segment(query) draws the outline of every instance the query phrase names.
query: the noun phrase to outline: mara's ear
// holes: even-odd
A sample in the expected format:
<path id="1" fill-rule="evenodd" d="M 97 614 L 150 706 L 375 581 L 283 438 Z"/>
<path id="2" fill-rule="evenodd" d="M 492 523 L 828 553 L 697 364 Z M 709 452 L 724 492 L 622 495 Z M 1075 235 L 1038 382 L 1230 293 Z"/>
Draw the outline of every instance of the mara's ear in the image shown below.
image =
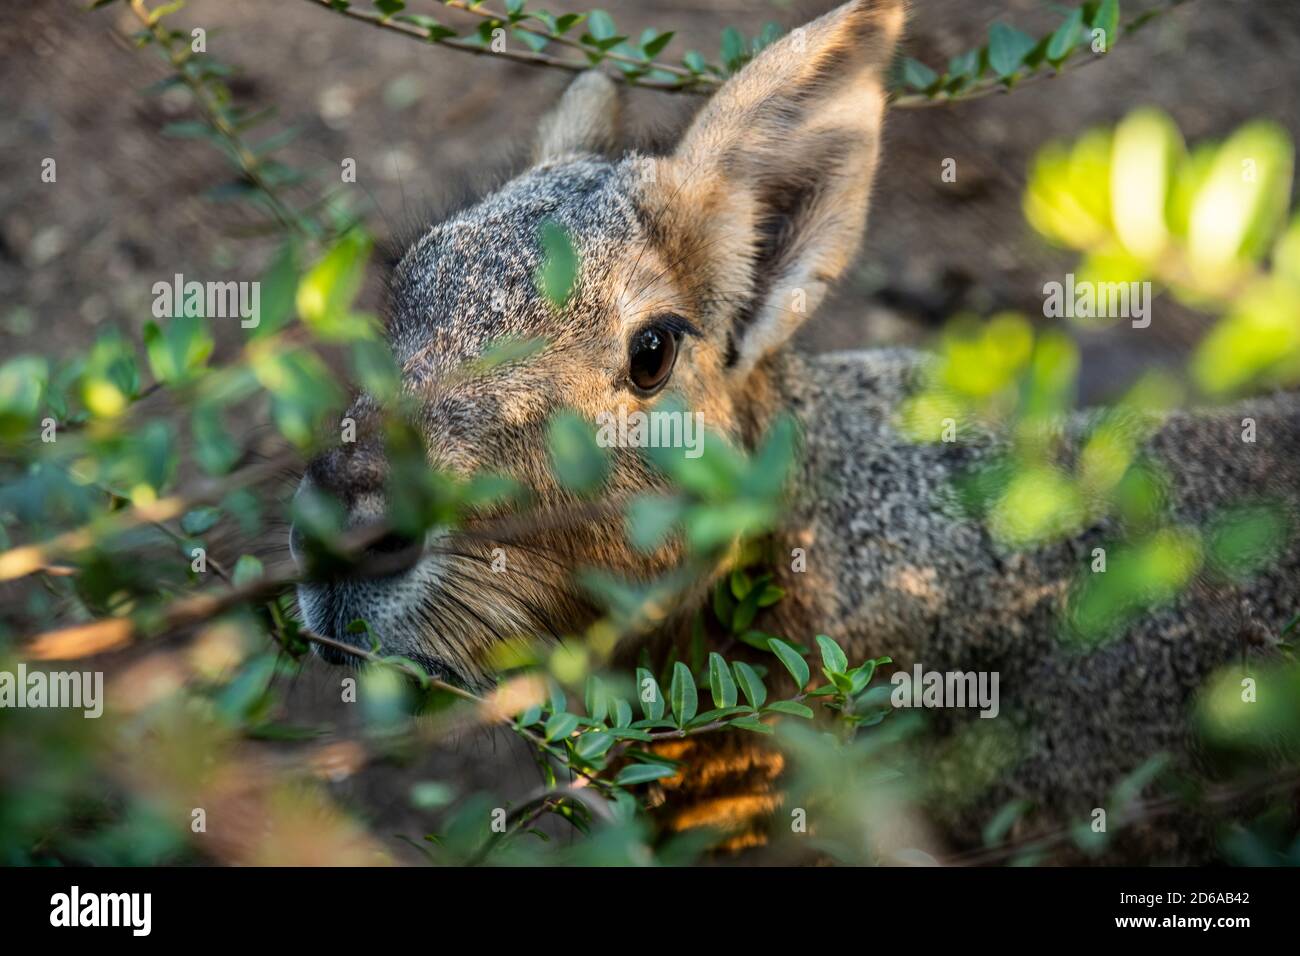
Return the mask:
<path id="1" fill-rule="evenodd" d="M 904 0 L 853 0 L 787 35 L 765 50 L 720 89 L 691 124 L 674 154 L 658 164 L 662 173 L 644 199 L 670 260 L 688 264 L 675 272 L 693 296 L 726 324 L 728 364 L 742 377 L 764 356 L 785 342 L 849 264 L 862 236 L 878 153 L 885 102 L 884 77 L 904 22 Z"/>
<path id="2" fill-rule="evenodd" d="M 566 155 L 590 153 L 603 154 L 617 147 L 621 113 L 621 98 L 617 86 L 610 78 L 595 70 L 589 70 L 579 75 L 570 85 L 555 108 L 541 120 L 533 156 L 535 162 L 542 162 Z"/>

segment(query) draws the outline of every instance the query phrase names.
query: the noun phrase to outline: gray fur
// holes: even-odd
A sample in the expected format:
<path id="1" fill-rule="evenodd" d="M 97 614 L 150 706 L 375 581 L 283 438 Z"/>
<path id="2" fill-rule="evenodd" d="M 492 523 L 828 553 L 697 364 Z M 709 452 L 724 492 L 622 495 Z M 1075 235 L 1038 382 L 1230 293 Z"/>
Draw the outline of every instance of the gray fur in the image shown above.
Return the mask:
<path id="1" fill-rule="evenodd" d="M 802 505 L 795 528 L 813 530 L 809 568 L 830 568 L 834 584 L 806 633 L 831 633 L 857 658 L 888 654 L 903 668 L 999 672 L 1003 719 L 1015 729 L 1002 753 L 986 753 L 996 781 L 967 805 L 939 803 L 936 813 L 969 841 L 1006 800 L 1028 798 L 1036 808 L 1030 819 L 1085 821 L 1094 807 L 1108 807 L 1112 787 L 1156 752 L 1169 752 L 1181 771 L 1205 770 L 1188 725 L 1192 701 L 1214 671 L 1247 658 L 1253 665 L 1274 658 L 1278 633 L 1300 609 L 1300 539 L 1294 532 L 1300 486 L 1300 403 L 1295 395 L 1277 395 L 1228 410 L 1173 414 L 1146 447 L 1172 477 L 1171 512 L 1178 521 L 1199 527 L 1227 504 L 1267 497 L 1289 502 L 1293 533 L 1281 560 L 1240 587 L 1200 581 L 1171 605 L 1146 614 L 1133 626 L 1092 648 L 1073 646 L 1062 608 L 1069 585 L 1088 572 L 1093 548 L 1110 545 L 1119 529 L 1104 521 L 1067 541 L 1020 552 L 1000 545 L 953 501 L 953 481 L 962 471 L 1003 451 L 994 435 L 949 444 L 909 442 L 895 427 L 899 403 L 918 383 L 927 359 L 915 352 L 884 351 L 789 357 L 775 374 L 806 433 Z M 1167 823 L 1146 840 L 1128 844 L 1129 858 L 1148 859 L 1153 851 L 1187 859 L 1208 851 L 1208 832 L 1175 834 Z M 1257 443 L 1241 441 L 1242 417 L 1257 421 Z M 938 779 L 937 792 L 955 801 L 960 783 Z M 1070 430 L 1077 443 L 1091 416 L 1079 415 Z M 787 575 L 788 587 L 799 588 L 798 575 Z"/>

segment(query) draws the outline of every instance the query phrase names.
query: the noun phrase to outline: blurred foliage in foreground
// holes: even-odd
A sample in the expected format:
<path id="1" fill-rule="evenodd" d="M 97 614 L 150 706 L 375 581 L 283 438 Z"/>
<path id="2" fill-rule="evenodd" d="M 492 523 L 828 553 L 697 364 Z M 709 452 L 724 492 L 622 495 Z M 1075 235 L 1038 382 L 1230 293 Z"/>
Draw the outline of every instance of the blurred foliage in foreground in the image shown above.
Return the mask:
<path id="1" fill-rule="evenodd" d="M 1146 373 L 1113 405 L 1066 425 L 1076 400 L 1079 352 L 1064 328 L 1036 334 L 1027 317 L 1005 312 L 986 322 L 960 316 L 945 331 L 930 384 L 906 408 L 901 425 L 918 440 L 944 440 L 944 429 L 996 431 L 1009 439 L 1005 455 L 969 476 L 961 491 L 963 500 L 1008 545 L 1025 547 L 1070 536 L 1110 518 L 1125 534 L 1105 549 L 1110 572 L 1103 576 L 1082 568 L 1071 615 L 1079 637 L 1092 642 L 1109 638 L 1140 613 L 1171 601 L 1200 574 L 1240 580 L 1268 567 L 1294 532 L 1287 512 L 1261 488 L 1259 499 L 1231 504 L 1202 528 L 1176 523 L 1167 509 L 1169 477 L 1141 448 L 1167 414 L 1199 397 L 1210 399 L 1300 383 L 1300 215 L 1290 213 L 1294 147 L 1284 131 L 1268 123 L 1249 123 L 1224 141 L 1186 149 L 1175 125 L 1161 113 L 1146 109 L 1134 112 L 1114 129 L 1089 131 L 1072 144 L 1050 144 L 1034 160 L 1024 201 L 1026 217 L 1047 240 L 1083 253 L 1073 283 L 1098 288 L 1151 282 L 1153 297 L 1163 293 L 1220 318 L 1196 350 L 1186 377 L 1160 371 Z M 1074 318 L 1082 326 L 1129 321 L 1129 315 Z M 1129 335 L 1145 334 L 1138 322 Z"/>
<path id="2" fill-rule="evenodd" d="M 977 435 L 1002 443 L 1002 451 L 966 474 L 955 492 L 964 509 L 981 518 L 998 541 L 1010 548 L 1037 548 L 1101 525 L 1111 529 L 1108 539 L 1081 568 L 1071 591 L 1063 638 L 1089 647 L 1112 639 L 1142 615 L 1170 604 L 1196 582 L 1214 585 L 1243 581 L 1269 568 L 1296 533 L 1293 511 L 1273 488 L 1225 506 L 1198 526 L 1179 520 L 1169 508 L 1172 476 L 1142 448 L 1168 415 L 1181 408 L 1300 384 L 1300 214 L 1291 209 L 1294 146 L 1287 133 L 1272 123 L 1250 122 L 1223 141 L 1186 147 L 1173 121 L 1154 109 L 1140 109 L 1117 125 L 1041 149 L 1031 168 L 1023 205 L 1028 222 L 1048 241 L 1082 255 L 1069 286 L 1108 290 L 1112 303 L 1123 301 L 1115 290 L 1165 295 L 1216 319 L 1181 375 L 1162 370 L 1145 373 L 1114 404 L 1082 414 L 1075 413 L 1080 356 L 1068 329 L 1057 326 L 1037 333 L 1028 317 L 1014 313 L 954 318 L 940 339 L 928 382 L 903 410 L 898 426 L 916 441 L 961 441 Z M 1244 661 L 1212 681 L 1198 707 L 1198 727 L 1206 746 L 1235 752 L 1242 768 L 1293 751 L 1300 723 L 1295 619 L 1265 641 L 1278 641 L 1284 659 L 1273 664 Z M 1256 831 L 1238 827 L 1223 843 L 1227 858 L 1241 863 L 1300 863 L 1300 843 L 1285 812 L 1268 811 Z M 1085 329 L 1132 320 L 1131 336 L 1142 335 L 1149 320 L 1118 312 L 1100 317 L 1084 309 L 1069 318 Z M 1243 678 L 1269 685 L 1273 705 L 1265 709 L 1243 697 Z M 1082 831 L 1077 845 L 1092 852 Z"/>

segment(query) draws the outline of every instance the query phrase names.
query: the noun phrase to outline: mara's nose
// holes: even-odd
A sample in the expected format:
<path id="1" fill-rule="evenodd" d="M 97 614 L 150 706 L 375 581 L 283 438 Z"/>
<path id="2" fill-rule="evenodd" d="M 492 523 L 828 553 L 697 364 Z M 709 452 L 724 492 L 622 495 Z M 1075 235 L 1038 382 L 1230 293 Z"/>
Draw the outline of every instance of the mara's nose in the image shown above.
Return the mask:
<path id="1" fill-rule="evenodd" d="M 376 528 L 380 536 L 361 548 L 347 572 L 348 576 L 361 577 L 382 577 L 400 574 L 412 568 L 423 555 L 423 543 L 418 539 L 393 531 L 386 531 Z M 301 573 L 311 571 L 310 550 L 304 537 L 297 524 L 292 524 L 289 533 L 289 545 L 292 558 Z M 358 530 L 364 530 L 364 525 Z"/>
<path id="2" fill-rule="evenodd" d="M 367 577 L 396 575 L 410 569 L 422 556 L 423 546 L 421 541 L 388 528 L 385 487 L 388 471 L 381 449 L 369 443 L 344 444 L 319 455 L 309 463 L 297 495 L 317 493 L 338 503 L 345 517 L 344 530 L 368 536 L 348 574 Z M 300 569 L 307 570 L 305 538 L 296 525 L 290 528 L 290 551 Z"/>
<path id="3" fill-rule="evenodd" d="M 402 573 L 410 569 L 419 561 L 423 551 L 422 541 L 396 532 L 389 531 L 363 549 L 357 570 L 361 576 L 388 576 Z"/>
<path id="4" fill-rule="evenodd" d="M 338 502 L 350 516 L 355 512 L 367 513 L 373 509 L 373 499 L 382 499 L 388 472 L 387 464 L 382 448 L 376 441 L 345 442 L 318 455 L 308 463 L 303 481 Z"/>

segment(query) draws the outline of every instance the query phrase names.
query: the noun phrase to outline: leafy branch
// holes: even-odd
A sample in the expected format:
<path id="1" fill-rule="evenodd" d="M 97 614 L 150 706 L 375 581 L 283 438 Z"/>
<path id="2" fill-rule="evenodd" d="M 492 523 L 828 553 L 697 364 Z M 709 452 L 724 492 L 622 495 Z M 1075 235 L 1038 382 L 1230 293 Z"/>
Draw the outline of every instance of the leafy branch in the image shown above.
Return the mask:
<path id="1" fill-rule="evenodd" d="M 1037 38 L 1000 21 L 991 25 L 988 42 L 951 59 L 944 70 L 937 70 L 913 58 L 904 58 L 895 77 L 893 107 L 928 106 L 972 99 L 1009 90 L 1023 83 L 1053 77 L 1105 58 L 1120 38 L 1133 35 L 1150 22 L 1189 1 L 1185 0 L 1164 0 L 1164 4 L 1121 22 L 1120 0 L 1090 0 L 1069 12 L 1054 32 Z"/>
<path id="2" fill-rule="evenodd" d="M 490 849 L 526 831 L 544 813 L 573 811 L 576 804 L 598 815 L 609 815 L 604 803 L 588 797 L 580 791 L 591 788 L 613 803 L 634 799 L 633 788 L 679 775 L 682 765 L 653 749 L 656 742 L 674 740 L 730 729 L 772 735 L 772 721 L 787 718 L 814 719 L 815 713 L 804 700 L 820 701 L 828 710 L 837 713 L 848 736 L 856 727 L 881 721 L 888 710 L 878 708 L 869 722 L 860 714 L 878 665 L 890 662 L 882 657 L 851 668 L 842 650 L 825 636 L 818 636 L 823 672 L 831 683 L 769 702 L 763 666 L 725 659 L 716 652 L 710 654 L 699 684 L 686 663 L 675 661 L 667 695 L 647 669 L 637 668 L 636 686 L 641 718 L 636 720 L 631 703 L 594 674 L 587 678 L 581 706 L 572 708 L 563 687 L 551 680 L 547 695 L 506 715 L 499 702 L 429 676 L 417 663 L 347 644 L 306 630 L 293 631 L 303 640 L 330 648 L 375 667 L 390 668 L 419 685 L 424 691 L 448 694 L 473 705 L 478 713 L 514 732 L 562 771 L 583 782 L 583 787 L 558 786 L 549 765 L 550 784 L 510 814 L 511 829 L 499 839 L 494 837 L 471 860 L 478 863 Z M 803 653 L 773 637 L 768 648 L 800 688 L 808 683 L 811 671 Z"/>
<path id="3" fill-rule="evenodd" d="M 347 228 L 346 222 L 340 229 L 318 217 L 319 204 L 297 209 L 283 194 L 285 189 L 299 182 L 303 174 L 271 156 L 292 138 L 292 129 L 255 144 L 249 141 L 248 134 L 271 117 L 274 111 L 245 111 L 233 105 L 231 92 L 221 78 L 232 72 L 228 66 L 195 49 L 191 35 L 166 26 L 166 18 L 184 7 L 184 0 L 149 8 L 144 0 L 127 0 L 128 7 L 143 27 L 134 37 L 137 46 L 155 45 L 173 69 L 175 74 L 152 88 L 158 93 L 178 84 L 189 90 L 202 115 L 202 120 L 173 123 L 163 129 L 164 134 L 179 138 L 205 138 L 218 145 L 240 172 L 241 180 L 213 192 L 213 198 L 254 198 L 268 210 L 278 226 L 307 240 L 325 241 Z M 107 5 L 102 0 L 94 6 Z"/>
<path id="4" fill-rule="evenodd" d="M 619 30 L 610 15 L 603 10 L 557 15 L 543 9 L 529 9 L 523 0 L 508 0 L 505 10 L 495 10 L 473 0 L 442 0 L 442 5 L 479 19 L 477 27 L 465 33 L 428 14 L 408 13 L 405 0 L 377 0 L 368 8 L 347 0 L 307 0 L 313 4 L 358 21 L 437 45 L 478 55 L 496 56 L 517 62 L 578 72 L 609 61 L 627 84 L 674 93 L 709 94 L 783 33 L 776 23 L 767 23 L 751 38 L 735 27 L 724 28 L 717 61 L 712 63 L 696 50 L 687 51 L 677 63 L 657 58 L 675 37 L 675 32 L 648 28 L 636 39 Z M 1030 81 L 1054 76 L 1105 57 L 1121 36 L 1127 36 L 1189 0 L 1164 0 L 1163 5 L 1121 22 L 1119 0 L 1090 0 L 1070 12 L 1055 31 L 1037 38 L 1004 23 L 994 23 L 987 42 L 954 58 L 940 71 L 912 58 L 903 59 L 889 81 L 892 105 L 899 108 L 923 107 L 982 97 Z M 552 45 L 579 55 L 567 56 L 544 52 Z M 526 49 L 510 48 L 507 37 L 519 41 Z M 586 30 L 575 37 L 574 30 L 585 23 Z"/>

